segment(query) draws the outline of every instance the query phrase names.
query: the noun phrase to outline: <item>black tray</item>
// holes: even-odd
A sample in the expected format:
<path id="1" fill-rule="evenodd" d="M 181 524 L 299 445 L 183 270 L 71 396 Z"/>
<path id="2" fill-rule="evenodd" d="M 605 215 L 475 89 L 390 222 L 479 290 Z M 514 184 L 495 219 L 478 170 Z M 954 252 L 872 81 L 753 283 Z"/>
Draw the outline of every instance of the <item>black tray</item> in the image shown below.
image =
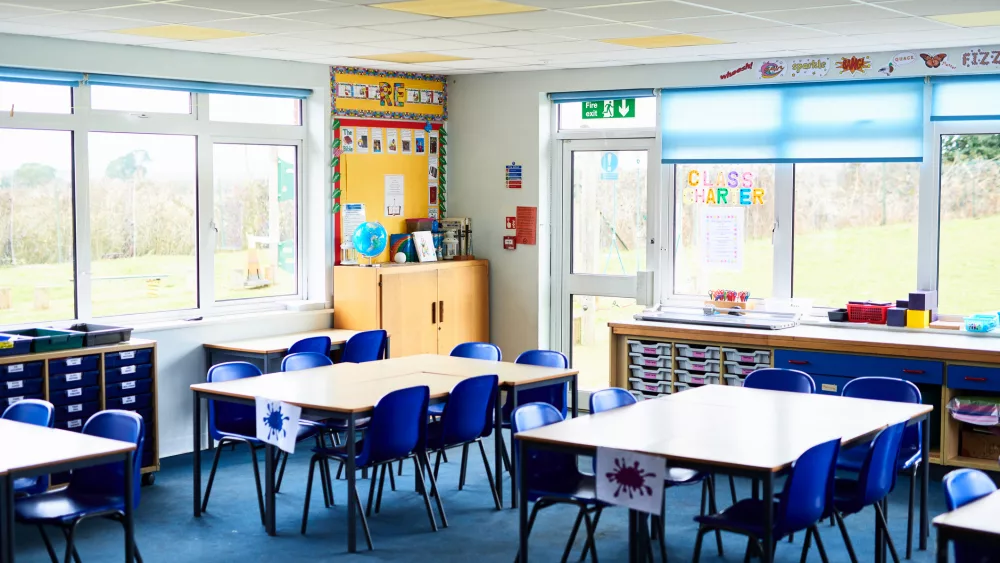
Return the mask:
<path id="1" fill-rule="evenodd" d="M 89 347 L 107 345 L 112 345 L 129 341 L 131 337 L 132 328 L 119 327 L 106 325 L 101 325 L 86 323 L 80 323 L 70 326 L 69 330 L 85 333 L 85 339 L 84 346 Z"/>

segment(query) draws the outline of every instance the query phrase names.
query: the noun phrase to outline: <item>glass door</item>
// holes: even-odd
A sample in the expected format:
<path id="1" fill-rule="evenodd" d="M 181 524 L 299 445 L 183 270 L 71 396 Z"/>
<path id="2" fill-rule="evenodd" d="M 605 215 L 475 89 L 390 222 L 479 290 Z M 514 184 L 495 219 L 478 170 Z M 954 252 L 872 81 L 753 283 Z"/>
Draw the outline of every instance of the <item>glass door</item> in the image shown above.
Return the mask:
<path id="1" fill-rule="evenodd" d="M 656 214 L 648 211 L 657 209 L 655 201 L 659 165 L 653 157 L 654 139 L 563 140 L 561 191 L 557 200 L 561 209 L 561 224 L 555 226 L 553 241 L 553 280 L 558 289 L 554 294 L 554 308 L 560 320 L 556 329 L 561 349 L 569 354 L 572 367 L 580 370 L 579 387 L 583 393 L 609 386 L 609 321 L 629 319 L 644 308 L 637 300 L 637 273 L 655 270 Z"/>

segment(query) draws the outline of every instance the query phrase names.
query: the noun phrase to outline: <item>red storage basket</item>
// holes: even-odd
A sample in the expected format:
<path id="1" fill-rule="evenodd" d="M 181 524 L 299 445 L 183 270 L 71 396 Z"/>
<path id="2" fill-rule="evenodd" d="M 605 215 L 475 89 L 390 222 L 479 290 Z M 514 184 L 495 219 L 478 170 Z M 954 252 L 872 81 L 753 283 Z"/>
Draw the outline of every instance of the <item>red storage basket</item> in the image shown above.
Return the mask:
<path id="1" fill-rule="evenodd" d="M 875 324 L 886 324 L 887 318 L 887 310 L 893 306 L 890 304 L 866 303 L 848 303 L 847 307 L 848 319 L 850 322 Z"/>

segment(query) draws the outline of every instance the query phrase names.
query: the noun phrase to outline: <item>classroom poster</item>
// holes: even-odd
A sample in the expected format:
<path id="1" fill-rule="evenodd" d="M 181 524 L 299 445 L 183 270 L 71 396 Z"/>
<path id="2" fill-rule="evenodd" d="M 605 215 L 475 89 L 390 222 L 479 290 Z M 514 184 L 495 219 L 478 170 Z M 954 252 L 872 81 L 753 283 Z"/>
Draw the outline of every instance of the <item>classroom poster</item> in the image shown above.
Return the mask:
<path id="1" fill-rule="evenodd" d="M 355 135 L 353 127 L 343 127 L 341 130 L 341 139 L 343 152 L 349 154 L 354 152 Z"/>
<path id="2" fill-rule="evenodd" d="M 429 198 L 429 202 L 428 200 L 429 205 L 435 206 L 438 205 L 438 185 L 428 185 Z"/>
<path id="3" fill-rule="evenodd" d="M 387 154 L 398 154 L 398 129 L 387 129 Z"/>
<path id="4" fill-rule="evenodd" d="M 698 210 L 699 218 L 699 250 L 702 264 L 714 270 L 739 271 L 743 269 L 745 218 L 745 209 L 741 207 L 718 207 L 700 206 Z"/>
<path id="5" fill-rule="evenodd" d="M 354 232 L 362 223 L 366 222 L 366 213 L 365 204 L 361 203 L 346 203 L 343 207 L 343 234 L 346 240 L 352 237 Z"/>
<path id="6" fill-rule="evenodd" d="M 537 207 L 529 206 L 518 206 L 516 209 L 516 240 L 518 245 L 536 245 L 537 218 Z"/>
<path id="7" fill-rule="evenodd" d="M 428 154 L 431 156 L 438 156 L 438 131 L 429 131 L 428 148 Z"/>
<path id="8" fill-rule="evenodd" d="M 413 129 L 401 129 L 401 154 L 407 155 L 412 154 L 412 149 Z"/>
<path id="9" fill-rule="evenodd" d="M 415 154 L 419 155 L 426 154 L 425 141 L 425 136 L 424 131 L 420 130 L 414 131 L 414 148 Z"/>
<path id="10" fill-rule="evenodd" d="M 372 128 L 371 140 L 372 152 L 374 154 L 383 154 L 383 128 Z"/>
<path id="11" fill-rule="evenodd" d="M 428 218 L 432 219 L 436 219 L 435 220 L 439 218 L 439 209 L 437 206 L 433 206 L 428 208 Z"/>
<path id="12" fill-rule="evenodd" d="M 385 207 L 384 214 L 387 216 L 401 216 L 404 208 L 404 175 L 392 175 L 388 174 L 384 176 L 384 202 Z"/>
<path id="13" fill-rule="evenodd" d="M 362 154 L 367 154 L 369 151 L 369 127 L 357 127 L 356 148 L 356 152 Z"/>
<path id="14" fill-rule="evenodd" d="M 595 475 L 597 499 L 609 504 L 627 507 L 631 509 L 659 516 L 662 510 L 666 468 L 666 461 L 660 457 L 623 450 L 601 447 L 597 447 Z"/>
<path id="15" fill-rule="evenodd" d="M 428 166 L 428 179 L 429 183 L 437 184 L 439 175 L 438 163 L 436 159 L 429 159 Z"/>

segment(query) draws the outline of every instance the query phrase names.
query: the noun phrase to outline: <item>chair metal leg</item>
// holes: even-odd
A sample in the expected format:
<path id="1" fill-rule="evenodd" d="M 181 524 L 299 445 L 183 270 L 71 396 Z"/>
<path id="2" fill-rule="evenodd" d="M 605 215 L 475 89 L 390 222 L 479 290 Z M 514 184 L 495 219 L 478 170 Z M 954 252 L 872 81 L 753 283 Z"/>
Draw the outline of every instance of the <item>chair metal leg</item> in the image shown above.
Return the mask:
<path id="1" fill-rule="evenodd" d="M 42 525 L 37 525 L 38 529 L 45 545 L 47 551 L 50 557 L 51 563 L 59 563 L 58 556 L 57 556 L 50 540 Z"/>
<path id="2" fill-rule="evenodd" d="M 443 454 L 445 450 L 439 450 L 436 455 L 435 460 L 433 471 L 433 475 L 436 480 L 439 474 L 439 469 Z"/>
<path id="3" fill-rule="evenodd" d="M 442 455 L 444 463 L 449 463 L 449 461 L 447 457 L 446 451 L 442 450 Z"/>
<path id="4" fill-rule="evenodd" d="M 466 479 L 466 473 L 468 462 L 469 446 L 468 442 L 462 446 L 462 454 L 459 480 L 458 489 L 461 491 L 464 487 Z"/>
<path id="5" fill-rule="evenodd" d="M 895 563 L 900 563 L 900 559 L 897 552 L 890 534 L 886 519 L 886 513 L 880 503 L 876 503 L 875 507 L 878 519 L 883 530 L 883 534 L 894 562 Z"/>
<path id="6" fill-rule="evenodd" d="M 433 514 L 433 510 L 429 499 L 424 481 L 421 475 L 420 461 L 418 461 L 417 457 L 413 457 L 413 459 L 417 488 L 423 499 L 429 520 L 433 531 L 437 532 L 437 524 Z M 429 470 L 428 474 L 432 473 Z"/>
<path id="7" fill-rule="evenodd" d="M 662 563 L 667 563 L 667 553 L 665 543 L 665 520 L 664 513 L 661 509 L 661 516 L 657 517 L 651 517 L 651 527 L 656 526 L 658 529 L 657 539 Z"/>
<path id="8" fill-rule="evenodd" d="M 859 563 L 845 525 L 843 521 L 843 516 L 834 509 L 833 514 L 840 529 L 844 542 L 852 563 Z"/>
<path id="9" fill-rule="evenodd" d="M 390 463 L 387 471 L 390 483 L 390 487 L 392 491 L 396 491 L 396 485 L 395 481 L 394 472 L 392 468 Z"/>
<path id="10" fill-rule="evenodd" d="M 906 559 L 911 559 L 912 555 L 913 523 L 914 515 L 914 505 L 917 476 L 917 468 L 919 464 L 915 463 L 912 468 L 910 475 L 907 527 Z"/>
<path id="11" fill-rule="evenodd" d="M 68 526 L 68 529 L 64 529 L 66 536 L 66 549 L 64 557 L 64 563 L 70 563 L 74 557 L 74 538 L 76 527 L 79 523 L 79 519 Z"/>
<path id="12" fill-rule="evenodd" d="M 247 442 L 248 447 L 252 461 L 252 466 L 253 470 L 259 508 L 262 524 L 266 525 L 265 520 L 264 500 L 260 480 L 260 473 L 256 451 L 251 443 Z"/>
<path id="13" fill-rule="evenodd" d="M 380 511 L 381 503 L 387 469 L 390 475 L 392 474 L 391 464 L 383 464 L 379 474 L 377 494 L 375 506 L 375 512 L 377 515 Z M 379 472 L 378 467 L 375 472 Z M 375 481 L 373 473 L 373 482 Z"/>
<path id="14" fill-rule="evenodd" d="M 749 563 L 751 558 L 752 551 L 751 547 L 756 544 L 755 540 L 748 538 L 745 550 L 744 563 Z"/>
<path id="15" fill-rule="evenodd" d="M 333 503 L 332 490 L 332 485 L 329 479 L 329 466 L 325 457 L 323 460 L 317 462 L 318 464 L 320 482 L 324 500 L 324 504 L 326 508 L 330 508 Z M 312 460 L 310 463 L 310 471 L 312 471 Z"/>
<path id="16" fill-rule="evenodd" d="M 491 493 L 497 510 L 501 510 L 502 508 L 497 492 L 487 454 L 482 440 L 477 440 L 481 454 Z"/>
<path id="17" fill-rule="evenodd" d="M 592 550 L 596 549 L 595 542 L 595 538 L 592 536 L 587 539 L 587 542 L 584 547 L 584 550 L 581 554 L 580 559 L 581 561 L 587 558 L 588 553 Z M 595 510 L 595 516 L 593 524 L 593 529 L 596 530 L 598 524 L 601 516 L 603 512 L 603 508 L 599 507 Z"/>
<path id="18" fill-rule="evenodd" d="M 574 543 L 581 523 L 583 519 L 586 508 L 584 505 L 580 505 L 577 516 L 571 529 L 571 533 L 564 549 L 563 555 L 561 559 L 561 563 L 567 563 L 571 551 Z"/>
<path id="19" fill-rule="evenodd" d="M 806 531 L 800 558 L 800 563 L 806 563 L 809 550 L 811 546 L 811 538 L 813 534 L 813 529 L 809 527 Z"/>
<path id="20" fill-rule="evenodd" d="M 370 480 L 369 490 L 365 512 L 367 517 L 371 517 L 377 483 L 378 465 L 374 466 L 375 472 Z"/>
<path id="21" fill-rule="evenodd" d="M 288 452 L 280 452 L 278 457 L 281 457 L 281 463 L 275 485 L 275 494 L 279 493 L 288 458 Z"/>
<path id="22" fill-rule="evenodd" d="M 530 536 L 531 531 L 535 521 L 535 519 L 539 510 L 547 506 L 549 506 L 542 501 L 537 501 L 533 507 L 529 517 L 525 533 L 526 536 Z M 514 560 L 514 563 L 520 563 L 520 550 L 517 550 Z"/>
<path id="23" fill-rule="evenodd" d="M 365 514 L 361 507 L 360 499 L 356 488 L 348 494 L 354 494 L 355 500 L 355 504 L 362 526 L 369 552 L 373 550 L 373 545 L 369 526 Z"/>
<path id="24" fill-rule="evenodd" d="M 709 509 L 713 514 L 718 512 L 718 508 L 715 494 L 714 475 L 710 475 L 706 481 L 708 493 L 709 505 Z M 720 557 L 724 555 L 723 542 L 722 544 L 721 530 L 716 530 L 715 533 L 718 553 Z"/>
<path id="25" fill-rule="evenodd" d="M 704 534 L 708 531 L 708 529 L 700 526 L 697 534 L 692 563 L 699 563 L 700 560 L 701 548 Z"/>
<path id="26" fill-rule="evenodd" d="M 398 465 L 398 470 L 397 474 L 400 476 L 404 475 L 403 474 L 403 460 L 399 460 Z"/>
<path id="27" fill-rule="evenodd" d="M 437 485 L 436 480 L 436 476 L 429 469 L 429 461 L 426 452 L 421 452 L 416 455 L 420 456 L 428 467 L 428 475 L 431 486 L 431 491 L 438 509 L 439 514 L 442 520 L 442 527 L 447 528 L 448 524 L 443 505 Z"/>
<path id="28" fill-rule="evenodd" d="M 207 509 L 207 506 L 217 468 L 219 462 L 222 449 L 223 441 L 216 447 L 212 466 L 202 502 L 201 511 L 206 513 Z"/>
<path id="29" fill-rule="evenodd" d="M 511 463 L 509 453 L 508 453 L 505 441 L 501 432 L 497 437 L 501 443 L 501 449 L 502 459 L 504 466 L 505 470 L 509 473 L 511 468 Z M 499 470 L 498 475 L 499 477 Z"/>
<path id="30" fill-rule="evenodd" d="M 139 550 L 138 546 L 134 546 L 134 552 L 136 563 L 144 563 L 144 561 Z"/>
<path id="31" fill-rule="evenodd" d="M 598 563 L 595 540 L 596 526 L 596 520 L 592 522 L 588 512 L 584 510 L 584 523 L 587 530 L 587 535 L 590 548 L 591 563 Z M 650 549 L 650 562 L 652 562 L 652 553 Z"/>
<path id="32" fill-rule="evenodd" d="M 815 538 L 817 549 L 820 555 L 822 563 L 829 563 L 829 561 L 823 544 L 820 536 L 818 526 L 814 525 L 812 528 L 813 532 L 813 537 Z"/>
<path id="33" fill-rule="evenodd" d="M 305 535 L 306 533 L 309 506 L 311 497 L 312 485 L 314 473 L 317 463 L 319 463 L 318 454 L 311 458 L 307 481 L 307 486 L 305 492 L 302 521 L 300 530 L 300 534 Z M 323 486 L 325 494 L 325 491 L 326 484 L 324 480 Z M 322 474 L 323 470 L 321 465 L 320 470 L 322 480 Z"/>
<path id="34" fill-rule="evenodd" d="M 736 490 L 734 478 L 731 474 L 728 478 L 729 482 L 732 500 L 732 504 L 736 504 L 737 500 Z"/>

